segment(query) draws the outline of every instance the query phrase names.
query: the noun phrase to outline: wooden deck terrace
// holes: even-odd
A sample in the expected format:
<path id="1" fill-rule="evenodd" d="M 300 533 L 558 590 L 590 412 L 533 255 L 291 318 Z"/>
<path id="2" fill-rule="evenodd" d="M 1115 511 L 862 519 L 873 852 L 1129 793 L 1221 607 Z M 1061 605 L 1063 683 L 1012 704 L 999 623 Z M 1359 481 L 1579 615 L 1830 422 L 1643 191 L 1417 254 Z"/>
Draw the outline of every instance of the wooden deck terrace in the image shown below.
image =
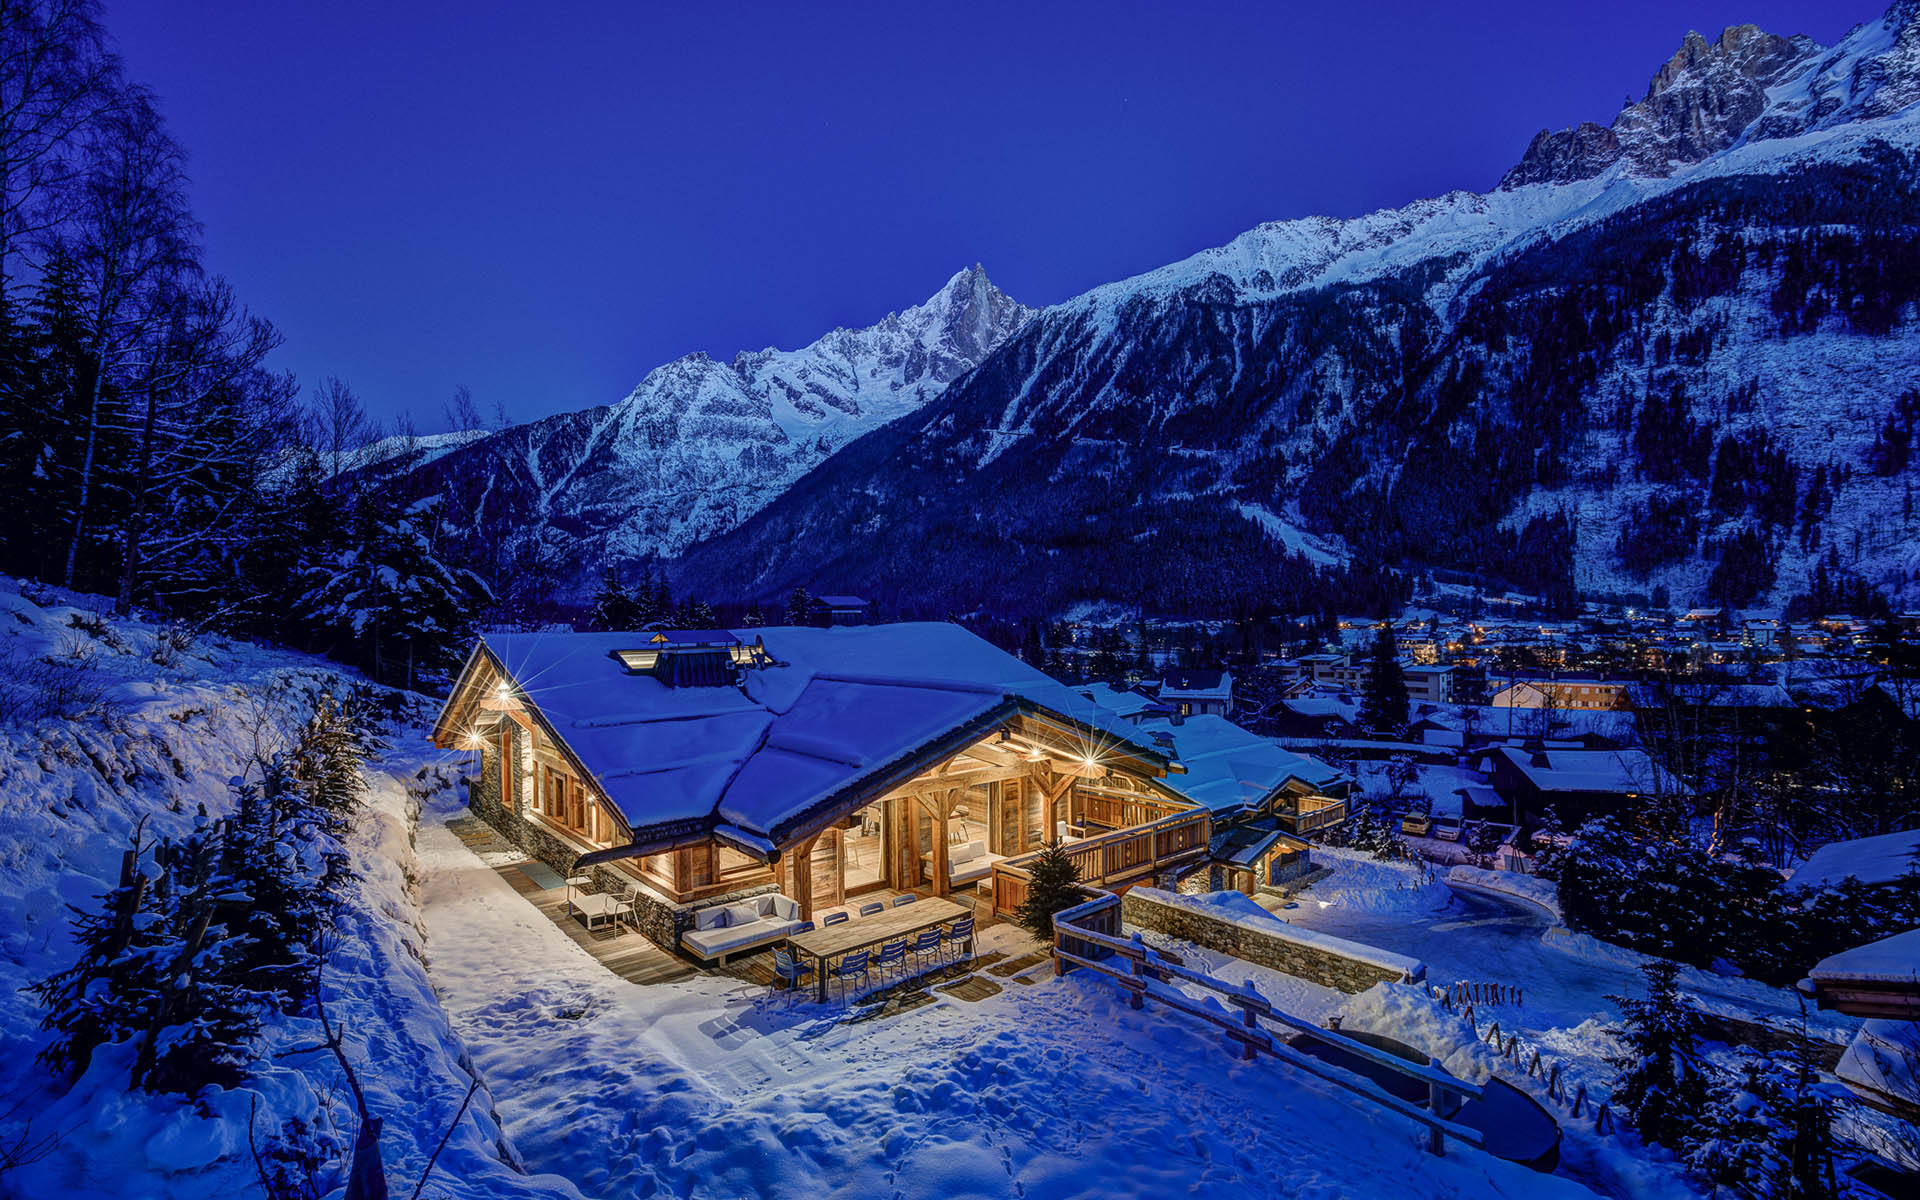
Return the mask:
<path id="1" fill-rule="evenodd" d="M 668 983 L 700 974 L 732 978 L 757 987 L 770 987 L 773 981 L 771 947 L 744 955 L 723 966 L 708 966 L 661 947 L 626 925 L 590 930 L 567 910 L 568 889 L 549 882 L 558 876 L 476 818 L 465 816 L 449 820 L 446 827 L 471 849 L 485 857 L 493 870 L 572 940 L 614 974 L 640 985 Z M 989 953 L 924 974 L 870 995 L 855 1019 L 867 1020 L 907 1011 L 933 1002 L 935 992 L 974 1002 L 998 993 L 1009 978 L 1023 984 L 1035 981 L 1025 972 L 1050 958 L 1044 947 L 1032 952 L 1017 956 Z M 978 930 L 997 924 L 989 899 L 957 894 L 948 898 L 963 902 L 974 900 Z M 878 901 L 891 905 L 896 891 L 878 891 L 854 897 L 849 906 Z"/>

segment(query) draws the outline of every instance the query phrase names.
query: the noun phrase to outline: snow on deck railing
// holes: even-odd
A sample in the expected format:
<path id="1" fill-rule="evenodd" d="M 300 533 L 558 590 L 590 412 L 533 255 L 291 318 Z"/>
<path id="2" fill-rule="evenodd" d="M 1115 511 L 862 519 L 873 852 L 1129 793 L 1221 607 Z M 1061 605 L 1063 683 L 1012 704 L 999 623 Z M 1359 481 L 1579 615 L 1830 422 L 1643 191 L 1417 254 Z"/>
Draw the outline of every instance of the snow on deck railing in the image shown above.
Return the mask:
<path id="1" fill-rule="evenodd" d="M 1482 1087 L 1446 1072 L 1430 1057 L 1421 1065 L 1315 1024 L 1276 1007 L 1247 982 L 1236 985 L 1164 959 L 1136 935 L 1126 939 L 1095 927 L 1098 923 L 1118 927 L 1120 896 L 1102 891 L 1092 898 L 1053 915 L 1055 975 L 1079 966 L 1106 975 L 1127 992 L 1130 1006 L 1140 1010 L 1148 996 L 1168 1007 L 1218 1027 L 1241 1047 L 1243 1061 L 1263 1053 L 1428 1127 L 1428 1150 L 1440 1154 L 1447 1136 L 1476 1148 L 1484 1148 L 1483 1133 L 1445 1118 L 1467 1099 L 1482 1099 Z M 1260 1025 L 1263 1019 L 1371 1064 L 1428 1084 L 1429 1100 L 1425 1109 L 1392 1095 L 1373 1080 L 1308 1056 Z M 1178 989 L 1177 982 L 1198 986 L 1212 994 L 1198 999 Z"/>

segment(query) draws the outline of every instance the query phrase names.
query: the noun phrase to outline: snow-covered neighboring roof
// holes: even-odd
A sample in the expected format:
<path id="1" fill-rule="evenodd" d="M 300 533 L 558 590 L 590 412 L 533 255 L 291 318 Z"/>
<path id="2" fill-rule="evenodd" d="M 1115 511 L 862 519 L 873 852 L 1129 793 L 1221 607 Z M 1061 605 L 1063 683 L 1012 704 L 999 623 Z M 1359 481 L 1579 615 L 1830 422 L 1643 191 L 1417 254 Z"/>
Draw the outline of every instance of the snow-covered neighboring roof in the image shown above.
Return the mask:
<path id="1" fill-rule="evenodd" d="M 1348 696 L 1306 695 L 1281 701 L 1281 705 L 1285 710 L 1300 716 L 1315 717 L 1335 717 L 1351 722 L 1357 720 L 1358 702 Z"/>
<path id="2" fill-rule="evenodd" d="M 645 646 L 648 633 L 488 634 L 482 643 L 600 785 L 631 829 L 696 820 L 720 821 L 776 842 L 781 826 L 841 790 L 881 774 L 915 751 L 1022 704 L 1084 725 L 1099 742 L 1157 763 L 1167 757 L 1112 712 L 951 623 L 909 623 L 826 629 L 781 627 L 735 631 L 745 639 L 762 639 L 774 664 L 742 672 L 740 686 L 670 688 L 651 675 L 627 673 L 612 652 Z"/>
<path id="3" fill-rule="evenodd" d="M 1162 699 L 1178 697 L 1187 698 L 1223 699 L 1230 698 L 1233 682 L 1230 673 L 1215 669 L 1171 668 L 1166 671 L 1159 693 Z"/>
<path id="4" fill-rule="evenodd" d="M 1161 708 L 1159 701 L 1152 697 L 1130 689 L 1119 689 L 1103 683 L 1090 683 L 1075 687 L 1076 691 L 1090 702 L 1124 719 L 1135 719 L 1149 712 Z"/>
<path id="5" fill-rule="evenodd" d="M 1809 971 L 1808 977 L 1816 982 L 1871 982 L 1909 985 L 1920 991 L 1920 928 L 1889 936 L 1868 944 L 1831 955 L 1822 960 Z"/>
<path id="6" fill-rule="evenodd" d="M 1920 855 L 1920 829 L 1834 842 L 1817 850 L 1789 876 L 1788 886 L 1796 888 L 1834 885 L 1849 877 L 1870 884 L 1893 883 L 1915 866 Z"/>
<path id="7" fill-rule="evenodd" d="M 1503 756 L 1542 792 L 1632 793 L 1652 790 L 1658 781 L 1651 758 L 1642 750 L 1552 750 L 1532 751 L 1502 745 L 1490 752 Z"/>
<path id="8" fill-rule="evenodd" d="M 1294 778 L 1311 787 L 1325 787 L 1341 779 L 1341 772 L 1322 761 L 1287 750 L 1217 715 L 1189 716 L 1179 723 L 1162 718 L 1142 722 L 1138 729 L 1149 736 L 1164 737 L 1174 746 L 1173 756 L 1187 769 L 1185 774 L 1163 780 L 1165 786 L 1218 814 L 1255 805 Z"/>

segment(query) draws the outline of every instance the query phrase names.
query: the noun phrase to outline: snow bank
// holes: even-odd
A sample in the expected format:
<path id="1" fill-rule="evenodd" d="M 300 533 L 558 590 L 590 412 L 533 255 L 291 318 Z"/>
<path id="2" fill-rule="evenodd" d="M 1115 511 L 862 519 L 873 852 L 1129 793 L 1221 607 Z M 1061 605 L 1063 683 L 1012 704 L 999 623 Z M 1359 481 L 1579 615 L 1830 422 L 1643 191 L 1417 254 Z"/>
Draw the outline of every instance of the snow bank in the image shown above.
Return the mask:
<path id="1" fill-rule="evenodd" d="M 1445 881 L 1452 886 L 1467 886 L 1501 893 L 1536 904 L 1550 912 L 1558 922 L 1561 918 L 1556 885 L 1553 881 L 1518 872 L 1483 869 L 1463 864 L 1450 867 Z"/>
<path id="2" fill-rule="evenodd" d="M 1447 1012 L 1422 985 L 1382 983 L 1350 998 L 1341 1008 L 1342 1028 L 1376 1033 L 1396 1039 L 1435 1058 L 1442 1067 L 1459 1078 L 1479 1083 L 1495 1075 L 1498 1059 L 1463 1016 Z"/>
<path id="3" fill-rule="evenodd" d="M 1333 868 L 1333 874 L 1312 884 L 1298 897 L 1301 904 L 1371 913 L 1429 913 L 1444 910 L 1452 899 L 1447 885 L 1418 864 L 1382 862 L 1363 852 L 1315 845 L 1312 856 L 1317 866 Z"/>

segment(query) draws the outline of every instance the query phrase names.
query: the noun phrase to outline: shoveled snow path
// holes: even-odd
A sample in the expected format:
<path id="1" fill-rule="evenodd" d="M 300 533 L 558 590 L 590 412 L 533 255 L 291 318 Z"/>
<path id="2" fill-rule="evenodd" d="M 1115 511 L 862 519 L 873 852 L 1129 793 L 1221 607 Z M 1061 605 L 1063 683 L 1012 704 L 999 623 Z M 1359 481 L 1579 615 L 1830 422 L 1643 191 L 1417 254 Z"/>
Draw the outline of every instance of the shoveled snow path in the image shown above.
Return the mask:
<path id="1" fill-rule="evenodd" d="M 608 973 L 444 829 L 445 811 L 423 818 L 418 844 L 432 979 L 492 1090 L 509 1133 L 533 1169 L 564 1173 L 595 1195 L 882 1197 L 1188 1195 L 1201 1188 L 1270 1196 L 1575 1196 L 1586 1190 L 1454 1146 L 1443 1159 L 1428 1155 L 1413 1123 L 1362 1108 L 1342 1093 L 1266 1061 L 1243 1065 L 1214 1037 L 1164 1010 L 1135 1012 L 1089 972 L 1019 986 L 974 1005 L 947 998 L 903 1016 L 848 1026 L 837 1011 L 794 1006 L 728 979 L 699 976 L 674 985 L 638 986 Z M 990 936 L 1017 951 L 1019 934 L 1000 926 Z"/>

